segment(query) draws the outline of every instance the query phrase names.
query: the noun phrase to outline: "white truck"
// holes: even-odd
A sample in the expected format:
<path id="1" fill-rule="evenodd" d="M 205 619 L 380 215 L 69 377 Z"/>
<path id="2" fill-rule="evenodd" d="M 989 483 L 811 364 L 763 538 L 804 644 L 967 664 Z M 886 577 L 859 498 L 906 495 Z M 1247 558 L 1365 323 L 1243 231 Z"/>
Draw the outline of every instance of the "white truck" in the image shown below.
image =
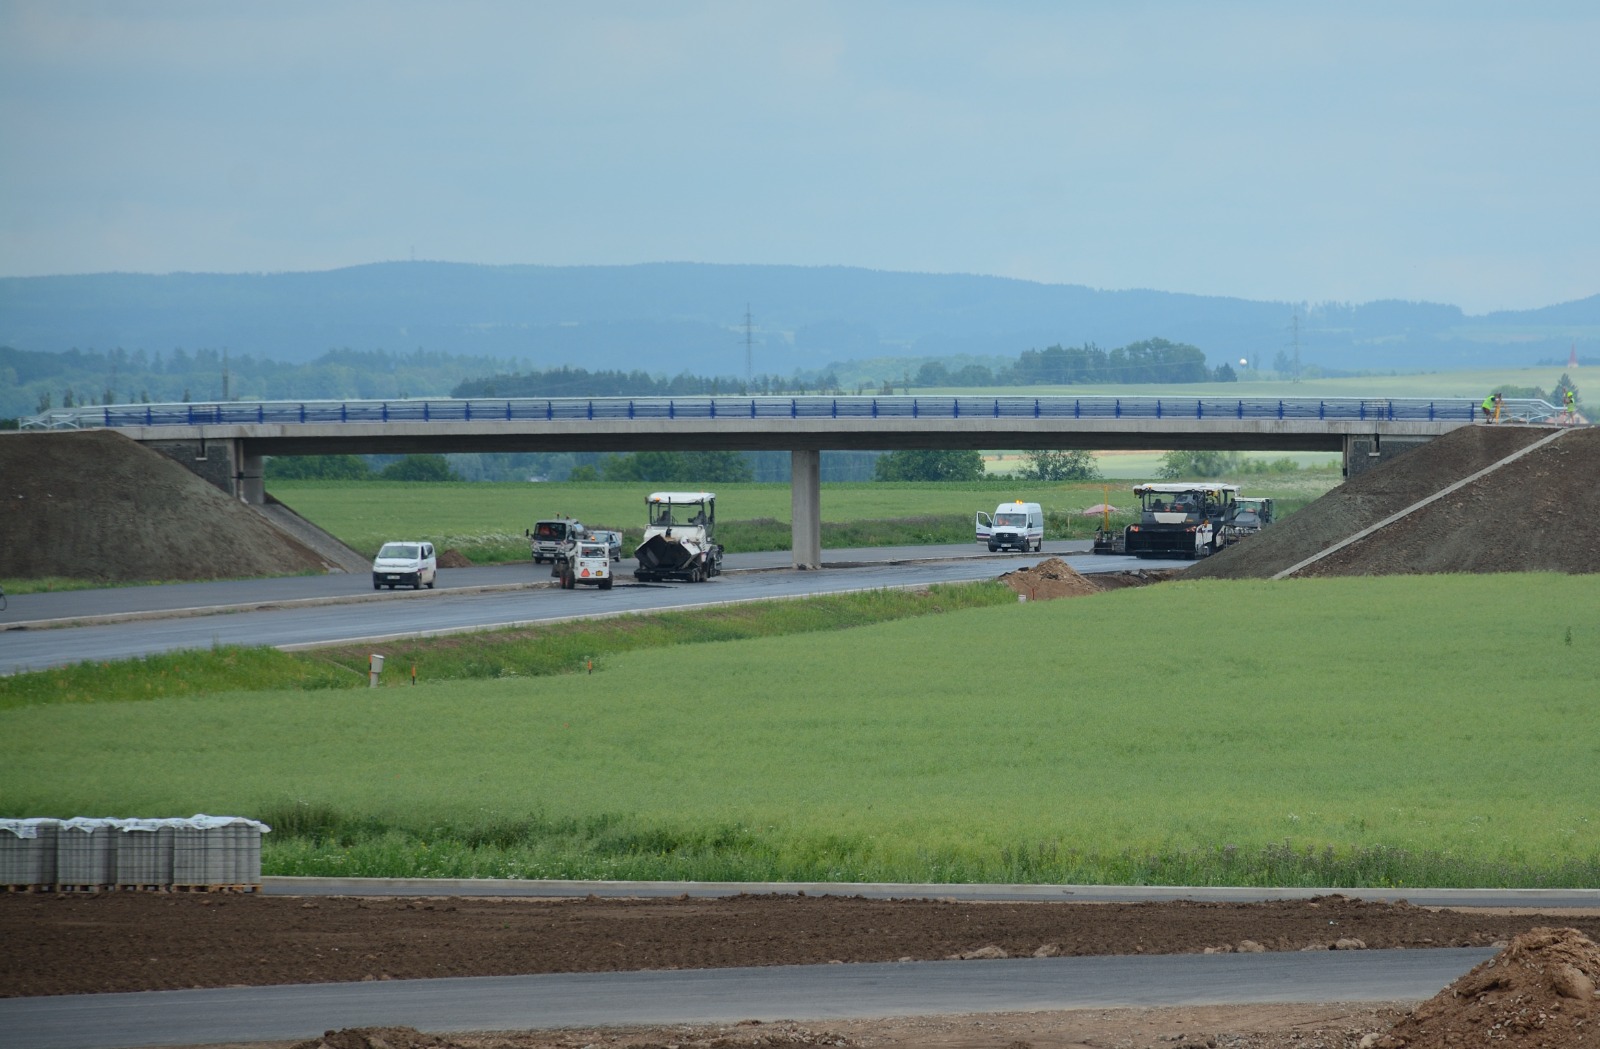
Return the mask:
<path id="1" fill-rule="evenodd" d="M 991 553 L 1003 548 L 1016 549 L 1024 552 L 1041 550 L 1044 536 L 1044 515 L 1040 504 L 1018 501 L 1000 504 L 992 515 L 979 510 L 975 517 L 975 530 L 977 543 L 985 544 Z"/>
<path id="2" fill-rule="evenodd" d="M 672 579 L 699 583 L 721 573 L 723 549 L 715 540 L 715 493 L 701 491 L 658 491 L 647 496 L 647 525 L 641 542 L 634 552 L 639 564 L 634 577 L 643 582 Z"/>
<path id="3" fill-rule="evenodd" d="M 532 529 L 524 531 L 530 545 L 530 553 L 536 565 L 547 561 L 554 564 L 564 552 L 564 548 L 573 543 L 586 531 L 583 525 L 579 520 L 558 515 L 557 517 L 537 521 Z"/>

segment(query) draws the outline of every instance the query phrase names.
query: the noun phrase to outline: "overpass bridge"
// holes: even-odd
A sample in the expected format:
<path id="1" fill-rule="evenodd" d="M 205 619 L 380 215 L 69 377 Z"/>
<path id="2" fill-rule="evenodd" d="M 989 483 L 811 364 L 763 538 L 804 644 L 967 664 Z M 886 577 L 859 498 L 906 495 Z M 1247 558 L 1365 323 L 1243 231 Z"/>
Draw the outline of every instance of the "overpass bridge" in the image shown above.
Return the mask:
<path id="1" fill-rule="evenodd" d="M 793 565 L 801 569 L 820 565 L 820 455 L 821 451 L 927 449 L 1341 451 L 1347 477 L 1460 426 L 1486 421 L 1471 399 L 1049 396 L 931 396 L 435 399 L 328 401 L 252 401 L 94 406 L 48 412 L 23 421 L 23 430 L 110 428 L 163 452 L 248 503 L 264 502 L 263 465 L 266 457 L 317 454 L 408 454 L 464 452 L 790 451 L 792 466 Z M 1545 401 L 1506 400 L 1501 421 L 1544 422 L 1559 411 Z"/>

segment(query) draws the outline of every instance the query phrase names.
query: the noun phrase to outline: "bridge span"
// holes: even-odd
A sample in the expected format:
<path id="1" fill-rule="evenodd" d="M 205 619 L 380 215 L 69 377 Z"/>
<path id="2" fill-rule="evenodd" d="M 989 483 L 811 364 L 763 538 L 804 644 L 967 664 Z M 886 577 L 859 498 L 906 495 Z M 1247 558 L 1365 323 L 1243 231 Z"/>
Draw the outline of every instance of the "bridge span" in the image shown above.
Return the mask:
<path id="1" fill-rule="evenodd" d="M 820 452 L 827 450 L 963 449 L 1316 451 L 1341 452 L 1347 477 L 1460 426 L 1486 421 L 1476 403 L 1466 399 L 1275 397 L 859 396 L 628 398 L 411 399 L 392 401 L 253 401 L 95 406 L 47 412 L 22 423 L 28 431 L 111 427 L 168 455 L 246 502 L 264 502 L 263 465 L 267 457 L 318 454 L 408 454 L 462 452 L 629 452 L 643 450 L 788 450 L 792 460 L 793 562 L 798 569 L 820 566 Z M 1506 400 L 1501 421 L 1542 422 L 1559 411 L 1543 400 Z"/>

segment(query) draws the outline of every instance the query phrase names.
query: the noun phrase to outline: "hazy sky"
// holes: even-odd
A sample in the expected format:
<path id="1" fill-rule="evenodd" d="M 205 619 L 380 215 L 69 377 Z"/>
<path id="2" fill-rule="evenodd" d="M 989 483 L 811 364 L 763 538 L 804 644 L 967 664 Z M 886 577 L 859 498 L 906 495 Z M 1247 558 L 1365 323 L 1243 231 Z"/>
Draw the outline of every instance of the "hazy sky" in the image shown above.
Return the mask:
<path id="1" fill-rule="evenodd" d="M 902 0 L 576 2 L 363 0 L 0 0 L 0 276 L 101 272 L 316 270 L 399 258 L 562 265 L 679 261 L 857 266 L 1294 301 L 1427 299 L 1477 312 L 1551 304 L 1600 293 L 1600 6 L 1590 2 L 1094 2 Z"/>

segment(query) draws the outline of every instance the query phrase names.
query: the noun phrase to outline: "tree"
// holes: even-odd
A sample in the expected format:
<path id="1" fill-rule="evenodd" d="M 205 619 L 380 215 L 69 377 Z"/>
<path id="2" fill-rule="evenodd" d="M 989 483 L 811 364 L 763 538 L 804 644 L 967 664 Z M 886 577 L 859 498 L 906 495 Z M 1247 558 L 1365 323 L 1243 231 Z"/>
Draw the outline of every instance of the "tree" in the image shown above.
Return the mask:
<path id="1" fill-rule="evenodd" d="M 594 482 L 600 480 L 600 473 L 593 464 L 582 464 L 572 468 L 567 478 L 568 482 Z"/>
<path id="2" fill-rule="evenodd" d="M 878 458 L 874 466 L 874 479 L 880 481 L 970 481 L 983 479 L 984 467 L 981 455 L 975 450 L 953 450 L 911 449 L 889 452 Z"/>
<path id="3" fill-rule="evenodd" d="M 425 482 L 437 482 L 456 481 L 461 480 L 450 467 L 444 456 L 435 454 L 424 454 L 420 455 L 408 455 L 384 468 L 378 476 L 384 480 Z"/>
<path id="4" fill-rule="evenodd" d="M 365 460 L 353 455 L 310 455 L 302 456 L 273 457 L 268 460 L 264 475 L 270 479 L 368 480 L 372 477 L 371 468 Z"/>
<path id="5" fill-rule="evenodd" d="M 1025 453 L 1024 457 L 1026 464 L 1020 475 L 1025 478 L 1042 481 L 1093 480 L 1100 478 L 1097 462 L 1093 453 L 1086 450 L 1053 451 L 1049 450 L 1033 450 Z"/>
<path id="6" fill-rule="evenodd" d="M 1215 381 L 1221 383 L 1238 382 L 1238 377 L 1231 365 L 1227 361 L 1215 368 Z"/>
<path id="7" fill-rule="evenodd" d="M 1237 453 L 1218 451 L 1173 451 L 1165 454 L 1158 472 L 1161 477 L 1171 479 L 1214 478 L 1238 471 L 1240 459 Z"/>
<path id="8" fill-rule="evenodd" d="M 608 481 L 703 484 L 750 481 L 754 479 L 753 469 L 744 454 L 731 451 L 704 451 L 700 452 L 645 452 L 607 457 L 600 466 L 601 476 Z"/>

